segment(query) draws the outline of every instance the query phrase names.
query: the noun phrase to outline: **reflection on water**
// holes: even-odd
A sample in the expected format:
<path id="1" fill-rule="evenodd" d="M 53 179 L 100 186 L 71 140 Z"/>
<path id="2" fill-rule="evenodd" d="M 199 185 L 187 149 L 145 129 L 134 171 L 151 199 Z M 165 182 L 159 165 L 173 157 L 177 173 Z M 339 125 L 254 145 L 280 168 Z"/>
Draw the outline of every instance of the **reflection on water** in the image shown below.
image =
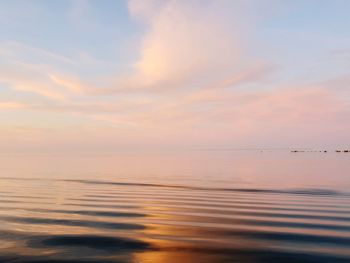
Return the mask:
<path id="1" fill-rule="evenodd" d="M 0 179 L 0 262 L 171 262 L 205 262 L 350 262 L 350 197 L 346 187 L 350 181 L 344 175 L 350 171 L 348 159 L 321 156 L 305 157 L 269 157 L 257 155 L 250 158 L 224 155 L 215 157 L 212 163 L 205 163 L 206 157 L 189 159 L 193 162 L 190 170 L 188 158 L 173 160 L 168 156 L 158 157 L 164 161 L 157 172 L 157 162 L 150 163 L 150 156 L 145 160 L 122 157 L 126 164 L 115 162 L 118 157 L 95 158 L 96 166 L 88 162 L 84 168 L 81 160 L 68 160 L 64 170 L 61 166 L 64 161 L 56 156 L 41 166 L 30 158 L 28 165 L 14 166 L 14 161 L 4 157 L 5 173 Z M 62 176 L 49 173 L 48 167 L 57 167 Z M 306 178 L 289 178 L 296 171 Z M 215 165 L 221 173 L 210 177 Z M 311 179 L 319 176 L 320 182 L 311 183 Z M 317 172 L 316 162 L 320 170 L 318 176 L 311 172 Z M 93 161 L 90 156 L 82 159 Z M 101 168 L 101 162 L 109 166 Z M 135 167 L 129 166 L 132 159 Z M 304 164 L 296 168 L 291 165 Z M 323 180 L 327 174 L 331 179 Z M 126 175 L 120 175 L 124 168 Z M 271 179 L 270 186 L 265 179 Z M 264 173 L 270 172 L 263 180 Z M 337 172 L 343 172 L 337 178 Z M 22 161 L 17 157 L 17 163 Z M 176 174 L 183 174 L 176 178 Z"/>

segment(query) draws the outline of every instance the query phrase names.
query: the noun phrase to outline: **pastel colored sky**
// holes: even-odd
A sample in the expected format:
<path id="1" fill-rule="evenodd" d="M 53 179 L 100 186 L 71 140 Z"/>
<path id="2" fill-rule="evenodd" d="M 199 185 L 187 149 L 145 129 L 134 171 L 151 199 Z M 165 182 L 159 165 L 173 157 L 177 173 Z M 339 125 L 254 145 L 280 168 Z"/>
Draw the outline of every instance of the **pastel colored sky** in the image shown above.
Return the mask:
<path id="1" fill-rule="evenodd" d="M 350 146 L 350 0 L 279 1 L 275 0 L 131 0 L 127 1 L 103 0 L 2 0 L 0 6 L 0 152 L 19 151 L 98 151 L 127 149 L 200 148 L 318 147 Z"/>

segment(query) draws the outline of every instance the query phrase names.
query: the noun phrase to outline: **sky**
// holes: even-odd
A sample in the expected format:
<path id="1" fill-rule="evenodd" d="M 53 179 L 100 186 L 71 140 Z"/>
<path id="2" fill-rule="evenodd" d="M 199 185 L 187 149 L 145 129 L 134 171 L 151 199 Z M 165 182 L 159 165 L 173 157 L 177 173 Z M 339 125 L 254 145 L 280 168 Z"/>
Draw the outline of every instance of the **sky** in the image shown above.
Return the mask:
<path id="1" fill-rule="evenodd" d="M 350 0 L 312 0 L 306 1 L 276 0 L 90 0 L 0 0 L 0 152 L 81 151 L 91 152 L 144 149 L 220 149 L 306 147 L 317 148 L 350 146 Z"/>

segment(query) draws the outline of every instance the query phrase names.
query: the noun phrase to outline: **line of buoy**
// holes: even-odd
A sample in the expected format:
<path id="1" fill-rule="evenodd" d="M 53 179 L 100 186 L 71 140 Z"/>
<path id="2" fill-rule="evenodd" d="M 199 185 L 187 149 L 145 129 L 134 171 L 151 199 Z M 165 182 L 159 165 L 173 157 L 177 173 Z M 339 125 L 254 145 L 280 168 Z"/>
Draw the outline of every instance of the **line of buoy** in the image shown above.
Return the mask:
<path id="1" fill-rule="evenodd" d="M 292 150 L 289 152 L 294 153 L 298 153 L 313 152 L 322 152 L 326 153 L 328 152 L 327 150 L 319 151 L 312 151 L 296 150 Z M 350 150 L 335 150 L 335 152 L 340 153 L 350 153 Z"/>

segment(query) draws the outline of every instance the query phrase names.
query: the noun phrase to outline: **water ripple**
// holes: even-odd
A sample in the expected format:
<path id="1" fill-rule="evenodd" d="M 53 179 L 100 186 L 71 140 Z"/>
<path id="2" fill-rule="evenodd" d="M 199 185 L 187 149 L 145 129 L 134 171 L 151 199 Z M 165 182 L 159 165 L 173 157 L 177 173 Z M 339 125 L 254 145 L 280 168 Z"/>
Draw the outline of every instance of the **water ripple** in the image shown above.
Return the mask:
<path id="1" fill-rule="evenodd" d="M 324 189 L 293 189 L 289 190 L 271 189 L 209 188 L 145 183 L 113 182 L 93 180 L 82 180 L 14 179 L 2 177 L 1 181 L 6 187 L 0 194 L 0 262 L 30 263 L 41 262 L 59 263 L 110 262 L 201 262 L 205 263 L 228 262 L 266 263 L 295 262 L 340 262 L 350 262 L 350 197 L 347 193 Z"/>

